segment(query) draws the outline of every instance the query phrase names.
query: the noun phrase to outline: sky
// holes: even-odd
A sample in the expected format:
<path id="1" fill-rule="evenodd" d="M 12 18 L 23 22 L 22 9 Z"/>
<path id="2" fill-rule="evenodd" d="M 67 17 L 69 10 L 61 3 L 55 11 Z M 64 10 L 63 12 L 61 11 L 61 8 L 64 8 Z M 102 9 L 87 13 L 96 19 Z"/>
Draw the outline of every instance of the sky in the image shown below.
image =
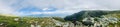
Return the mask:
<path id="1" fill-rule="evenodd" d="M 20 16 L 34 15 L 48 16 L 65 16 L 73 14 L 83 10 L 120 10 L 120 1 L 119 3 L 120 0 L 0 0 L 0 14 L 10 14 Z"/>

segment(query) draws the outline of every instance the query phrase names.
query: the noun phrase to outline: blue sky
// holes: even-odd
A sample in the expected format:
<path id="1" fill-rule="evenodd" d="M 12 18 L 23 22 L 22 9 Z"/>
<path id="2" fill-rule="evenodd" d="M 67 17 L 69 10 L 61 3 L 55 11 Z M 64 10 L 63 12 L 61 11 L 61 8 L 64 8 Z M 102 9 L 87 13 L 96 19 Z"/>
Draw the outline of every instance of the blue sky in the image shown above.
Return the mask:
<path id="1" fill-rule="evenodd" d="M 83 10 L 119 10 L 120 8 L 120 1 L 119 3 L 120 0 L 0 0 L 0 14 L 9 14 L 21 16 L 34 15 L 40 15 L 53 16 L 63 16 L 70 15 L 74 13 L 76 13 Z"/>

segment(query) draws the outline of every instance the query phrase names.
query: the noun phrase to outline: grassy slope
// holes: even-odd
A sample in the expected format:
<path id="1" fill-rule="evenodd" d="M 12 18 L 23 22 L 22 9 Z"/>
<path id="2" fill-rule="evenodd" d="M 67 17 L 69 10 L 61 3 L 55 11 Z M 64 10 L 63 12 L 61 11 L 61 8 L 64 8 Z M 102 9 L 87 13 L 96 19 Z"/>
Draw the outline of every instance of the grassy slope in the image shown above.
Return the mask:
<path id="1" fill-rule="evenodd" d="M 43 27 L 48 26 L 55 26 L 55 24 L 53 20 L 52 22 L 52 18 L 47 17 L 37 17 L 39 18 L 35 17 L 24 17 L 20 18 L 22 17 L 17 17 L 5 16 L 0 15 L 0 23 L 5 23 L 5 25 L 7 25 L 9 27 L 25 27 L 29 26 L 27 27 L 31 26 L 29 25 L 36 22 L 37 21 L 39 22 L 37 23 Z M 62 18 L 58 17 L 54 17 L 53 19 L 60 21 L 61 21 L 65 22 L 64 21 Z M 20 20 L 17 21 L 13 20 L 15 19 L 18 18 Z"/>

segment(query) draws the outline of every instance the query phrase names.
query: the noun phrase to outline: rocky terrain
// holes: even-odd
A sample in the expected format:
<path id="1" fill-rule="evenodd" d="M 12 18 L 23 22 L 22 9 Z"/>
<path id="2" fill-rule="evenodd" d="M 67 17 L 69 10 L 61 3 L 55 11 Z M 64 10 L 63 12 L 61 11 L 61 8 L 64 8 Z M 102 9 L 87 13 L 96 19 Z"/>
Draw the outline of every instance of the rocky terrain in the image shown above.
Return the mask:
<path id="1" fill-rule="evenodd" d="M 120 16 L 119 11 L 81 11 L 79 12 L 69 16 L 64 17 L 66 18 L 56 17 L 25 17 L 11 16 L 6 16 L 0 15 L 0 27 L 120 27 L 119 24 L 120 26 Z"/>

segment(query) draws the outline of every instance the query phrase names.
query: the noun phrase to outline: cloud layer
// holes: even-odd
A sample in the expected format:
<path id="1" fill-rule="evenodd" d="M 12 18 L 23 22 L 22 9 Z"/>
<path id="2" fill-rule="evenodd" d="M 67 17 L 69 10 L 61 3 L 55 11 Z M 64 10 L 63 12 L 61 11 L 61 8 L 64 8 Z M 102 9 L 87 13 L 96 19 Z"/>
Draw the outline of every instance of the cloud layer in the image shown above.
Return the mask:
<path id="1" fill-rule="evenodd" d="M 49 15 L 53 16 L 51 15 L 59 15 L 57 16 L 61 15 L 65 16 L 68 15 L 78 12 L 82 10 L 119 10 L 120 8 L 120 1 L 119 3 L 120 0 L 0 0 L 0 13 L 3 14 L 12 14 L 21 16 L 28 15 L 35 15 L 40 14 Z"/>

